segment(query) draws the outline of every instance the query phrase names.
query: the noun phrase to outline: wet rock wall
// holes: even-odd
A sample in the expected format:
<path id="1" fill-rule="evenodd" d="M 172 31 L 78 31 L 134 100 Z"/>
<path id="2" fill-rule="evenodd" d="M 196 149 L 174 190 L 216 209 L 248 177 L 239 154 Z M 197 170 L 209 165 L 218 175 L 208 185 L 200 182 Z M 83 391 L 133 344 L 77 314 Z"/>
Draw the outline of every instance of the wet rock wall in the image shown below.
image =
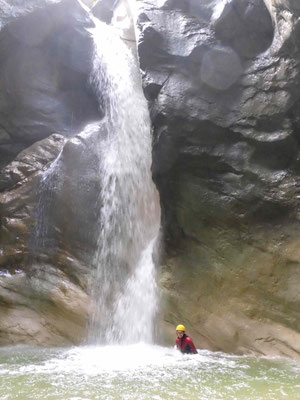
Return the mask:
<path id="1" fill-rule="evenodd" d="M 242 354 L 246 353 L 284 355 L 299 358 L 299 305 L 300 299 L 299 260 L 299 128 L 298 119 L 299 97 L 299 6 L 297 2 L 251 0 L 222 2 L 210 1 L 138 1 L 138 47 L 143 75 L 145 95 L 148 99 L 154 128 L 153 175 L 160 191 L 165 235 L 165 251 L 161 282 L 164 300 L 165 333 L 171 343 L 175 324 L 185 323 L 199 346 Z"/>
<path id="2" fill-rule="evenodd" d="M 223 7 L 222 2 L 185 0 L 137 0 L 138 49 L 145 91 L 153 123 L 153 175 L 160 191 L 165 245 L 160 281 L 163 303 L 161 336 L 168 345 L 174 341 L 174 324 L 184 323 L 198 346 L 242 354 L 249 353 L 299 357 L 299 285 L 299 241 L 299 6 L 297 1 L 232 0 Z M 96 139 L 92 132 L 79 133 L 86 124 L 102 118 L 97 101 L 88 83 L 92 45 L 87 29 L 93 25 L 87 13 L 76 0 L 38 2 L 25 1 L 17 7 L 8 7 L 8 2 L 1 0 L 0 63 L 0 191 L 0 344 L 20 343 L 59 344 L 82 342 L 85 338 L 90 305 L 87 287 L 90 275 L 90 257 L 94 250 L 95 193 L 98 193 Z M 38 241 L 35 234 L 39 221 L 37 210 L 41 194 L 41 180 L 61 154 L 54 177 L 46 188 L 47 215 L 53 222 Z M 111 5 L 102 1 L 111 19 Z"/>
<path id="3" fill-rule="evenodd" d="M 95 249 L 95 234 L 98 208 L 99 178 L 97 145 L 102 133 L 93 129 L 81 131 L 90 122 L 101 120 L 102 116 L 97 99 L 89 82 L 93 56 L 93 43 L 88 30 L 94 25 L 86 9 L 75 0 L 67 0 L 60 2 L 24 2 L 18 6 L 4 8 L 3 26 L 0 32 L 0 122 L 0 219 L 0 344 L 25 343 L 48 345 L 81 342 L 85 340 L 90 303 L 88 293 L 92 253 Z"/>

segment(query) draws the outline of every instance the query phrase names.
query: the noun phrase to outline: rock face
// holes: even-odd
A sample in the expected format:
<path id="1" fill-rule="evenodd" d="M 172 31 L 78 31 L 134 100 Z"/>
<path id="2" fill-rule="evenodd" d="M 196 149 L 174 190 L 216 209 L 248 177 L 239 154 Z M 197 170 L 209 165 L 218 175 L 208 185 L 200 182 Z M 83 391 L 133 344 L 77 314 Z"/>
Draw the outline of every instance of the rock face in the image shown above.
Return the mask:
<path id="1" fill-rule="evenodd" d="M 119 0 L 100 0 L 94 5 L 93 10 L 93 14 L 98 18 L 103 21 L 107 23 L 110 23 L 114 13 L 113 11 L 116 4 Z"/>
<path id="2" fill-rule="evenodd" d="M 174 324 L 184 323 L 199 347 L 244 354 L 249 353 L 300 357 L 300 251 L 299 201 L 300 85 L 299 67 L 300 9 L 298 0 L 233 0 L 225 2 L 213 0 L 137 0 L 138 50 L 143 74 L 145 95 L 148 99 L 154 128 L 153 175 L 160 191 L 165 235 L 165 249 L 160 281 L 164 306 L 162 317 L 166 344 L 174 341 Z M 83 342 L 86 337 L 88 313 L 91 306 L 88 291 L 98 221 L 99 165 L 97 145 L 104 132 L 99 122 L 103 116 L 96 97 L 89 83 L 93 46 L 88 30 L 94 25 L 87 11 L 75 0 L 20 1 L 12 7 L 8 1 L 0 0 L 0 78 L 0 344 L 33 343 L 47 345 Z M 116 2 L 102 0 L 97 7 L 109 21 Z"/>
<path id="3" fill-rule="evenodd" d="M 0 71 L 2 77 L 0 85 L 0 116 L 1 120 L 0 143 L 1 162 L 7 162 L 7 158 L 13 158 L 23 148 L 55 132 L 60 132 L 67 135 L 83 127 L 86 122 L 97 118 L 98 106 L 92 94 L 91 89 L 87 88 L 86 80 L 91 67 L 93 44 L 86 29 L 93 25 L 79 3 L 70 0 L 57 4 L 51 4 L 12 21 L 4 27 L 0 33 L 0 46 L 1 58 Z"/>
<path id="4" fill-rule="evenodd" d="M 161 282 L 165 304 L 164 311 L 165 335 L 174 341 L 174 326 L 179 323 L 185 323 L 198 346 L 240 354 L 249 353 L 287 356 L 300 358 L 300 289 L 299 138 L 300 71 L 299 26 L 300 9 L 297 1 L 232 0 L 228 2 L 214 1 L 173 0 L 155 1 L 138 0 L 138 48 L 143 76 L 145 94 L 149 101 L 154 130 L 153 175 L 160 191 L 166 240 Z"/>
<path id="5" fill-rule="evenodd" d="M 102 133 L 98 124 L 91 124 L 81 131 L 88 122 L 99 121 L 102 117 L 97 99 L 89 83 L 93 56 L 93 44 L 88 29 L 94 26 L 87 11 L 75 0 L 67 0 L 59 2 L 23 2 L 24 7 L 10 9 L 14 14 L 6 14 L 5 25 L 0 34 L 0 51 L 1 55 L 0 72 L 0 114 L 1 118 L 0 139 L 0 217 L 0 344 L 23 343 L 36 343 L 45 345 L 83 342 L 86 337 L 89 302 L 88 289 L 91 255 L 95 247 L 95 233 L 98 209 L 95 205 L 99 191 L 99 177 L 97 144 Z"/>

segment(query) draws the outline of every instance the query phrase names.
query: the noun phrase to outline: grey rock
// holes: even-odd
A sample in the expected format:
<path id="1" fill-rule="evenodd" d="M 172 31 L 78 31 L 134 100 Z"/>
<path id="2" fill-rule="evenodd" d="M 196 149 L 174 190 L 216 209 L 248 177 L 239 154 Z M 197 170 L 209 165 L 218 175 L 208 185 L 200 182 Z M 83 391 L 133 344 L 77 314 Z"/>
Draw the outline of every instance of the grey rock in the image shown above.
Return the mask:
<path id="1" fill-rule="evenodd" d="M 113 16 L 113 12 L 115 7 L 116 7 L 120 0 L 99 0 L 92 8 L 92 13 L 99 19 L 107 23 L 110 23 Z"/>
<path id="2" fill-rule="evenodd" d="M 216 47 L 206 52 L 203 58 L 200 75 L 202 81 L 213 88 L 220 90 L 226 90 L 232 86 L 240 77 L 242 73 L 243 68 L 240 60 L 236 53 L 230 48 L 220 48 Z"/>
<path id="3" fill-rule="evenodd" d="M 74 0 L 64 0 L 56 4 L 24 2 L 18 7 L 7 9 L 6 25 L 0 32 L 1 43 L 0 80 L 0 114 L 1 118 L 0 141 L 0 344 L 27 343 L 43 345 L 59 345 L 82 342 L 85 338 L 89 313 L 88 283 L 92 266 L 91 261 L 99 228 L 97 224 L 100 204 L 94 205 L 100 190 L 97 145 L 103 133 L 101 128 L 79 134 L 89 121 L 100 121 L 102 116 L 97 99 L 89 83 L 93 50 L 93 43 L 88 31 L 93 25 L 87 10 Z"/>
<path id="4" fill-rule="evenodd" d="M 0 175 L 0 191 L 10 189 L 15 185 L 28 177 L 32 174 L 42 170 L 46 164 L 54 160 L 57 156 L 60 148 L 64 142 L 64 138 L 60 135 L 54 134 L 43 140 L 36 142 L 31 146 L 20 152 L 16 158 L 11 163 L 1 170 Z"/>
<path id="5" fill-rule="evenodd" d="M 0 52 L 2 61 L 0 65 L 1 75 L 6 78 L 1 80 L 0 89 L 0 114 L 2 121 L 2 127 L 14 142 L 32 143 L 53 133 L 58 132 L 68 135 L 84 126 L 90 120 L 99 118 L 98 103 L 88 83 L 93 49 L 93 44 L 87 29 L 94 26 L 86 10 L 75 0 L 66 0 L 56 4 L 51 4 L 27 14 L 20 19 L 13 20 L 10 24 L 6 25 L 0 33 Z"/>
<path id="6" fill-rule="evenodd" d="M 154 128 L 153 174 L 160 192 L 166 244 L 161 285 L 165 303 L 164 318 L 175 325 L 179 320 L 185 323 L 200 347 L 239 353 L 254 353 L 300 357 L 299 340 L 299 297 L 290 286 L 293 296 L 289 296 L 286 282 L 291 278 L 296 286 L 300 285 L 297 270 L 300 261 L 295 247 L 299 245 L 299 93 L 299 59 L 298 32 L 299 6 L 297 2 L 230 1 L 218 16 L 215 2 L 200 2 L 197 12 L 191 13 L 195 3 L 189 0 L 156 2 L 138 0 L 139 53 L 143 76 L 145 94 L 148 99 Z M 297 262 L 297 268 L 289 267 L 291 256 Z M 248 335 L 244 326 L 252 327 L 253 335 Z M 265 339 L 268 335 L 274 339 L 271 347 Z M 290 312 L 285 311 L 283 304 L 289 304 Z M 165 333 L 170 330 L 167 322 Z"/>
<path id="7" fill-rule="evenodd" d="M 264 0 L 256 0 L 246 1 L 232 0 L 223 4 L 225 4 L 221 13 L 213 24 L 216 35 L 217 38 L 231 46 L 242 56 L 249 58 L 254 57 L 265 50 L 271 45 L 274 35 L 274 28 L 272 18 L 265 4 Z"/>
<path id="8" fill-rule="evenodd" d="M 94 266 L 92 260 L 96 248 L 99 229 L 98 222 L 101 205 L 98 196 L 100 189 L 98 147 L 101 137 L 106 134 L 102 125 L 98 123 L 90 126 L 82 132 L 67 140 L 61 135 L 55 134 L 36 143 L 20 153 L 17 158 L 2 171 L 2 180 L 5 190 L 0 195 L 0 213 L 1 217 L 0 236 L 1 240 L 0 253 L 0 343 L 36 343 L 42 345 L 60 345 L 68 343 L 79 343 L 86 338 L 89 313 L 89 280 Z M 33 333 L 29 326 L 36 326 Z"/>
<path id="9" fill-rule="evenodd" d="M 11 21 L 33 11 L 35 9 L 44 7 L 46 3 L 47 4 L 57 3 L 62 0 L 23 0 L 15 2 L 4 0 L 0 0 L 0 9 L 1 13 L 0 22 L 0 30 L 5 25 Z"/>

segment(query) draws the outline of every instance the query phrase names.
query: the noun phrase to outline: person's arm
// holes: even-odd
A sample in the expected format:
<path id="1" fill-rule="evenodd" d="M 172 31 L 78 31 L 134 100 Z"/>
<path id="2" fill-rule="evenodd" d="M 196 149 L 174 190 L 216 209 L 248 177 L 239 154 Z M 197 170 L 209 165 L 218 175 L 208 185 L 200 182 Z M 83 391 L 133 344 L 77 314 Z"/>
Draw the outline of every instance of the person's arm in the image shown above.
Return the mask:
<path id="1" fill-rule="evenodd" d="M 189 345 L 191 349 L 194 354 L 198 354 L 198 352 L 191 338 L 189 336 L 187 339 L 188 345 Z"/>

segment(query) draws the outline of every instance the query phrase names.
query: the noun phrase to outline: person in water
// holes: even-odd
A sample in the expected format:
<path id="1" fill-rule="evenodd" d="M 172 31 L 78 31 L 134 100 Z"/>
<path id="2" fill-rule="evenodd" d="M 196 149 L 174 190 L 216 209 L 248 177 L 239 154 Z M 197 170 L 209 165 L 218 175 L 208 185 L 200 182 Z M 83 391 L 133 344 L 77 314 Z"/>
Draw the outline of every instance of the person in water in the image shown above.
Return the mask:
<path id="1" fill-rule="evenodd" d="M 192 340 L 185 332 L 186 328 L 181 324 L 176 327 L 176 332 L 177 336 L 176 343 L 177 349 L 186 354 L 196 354 L 198 353 Z"/>

